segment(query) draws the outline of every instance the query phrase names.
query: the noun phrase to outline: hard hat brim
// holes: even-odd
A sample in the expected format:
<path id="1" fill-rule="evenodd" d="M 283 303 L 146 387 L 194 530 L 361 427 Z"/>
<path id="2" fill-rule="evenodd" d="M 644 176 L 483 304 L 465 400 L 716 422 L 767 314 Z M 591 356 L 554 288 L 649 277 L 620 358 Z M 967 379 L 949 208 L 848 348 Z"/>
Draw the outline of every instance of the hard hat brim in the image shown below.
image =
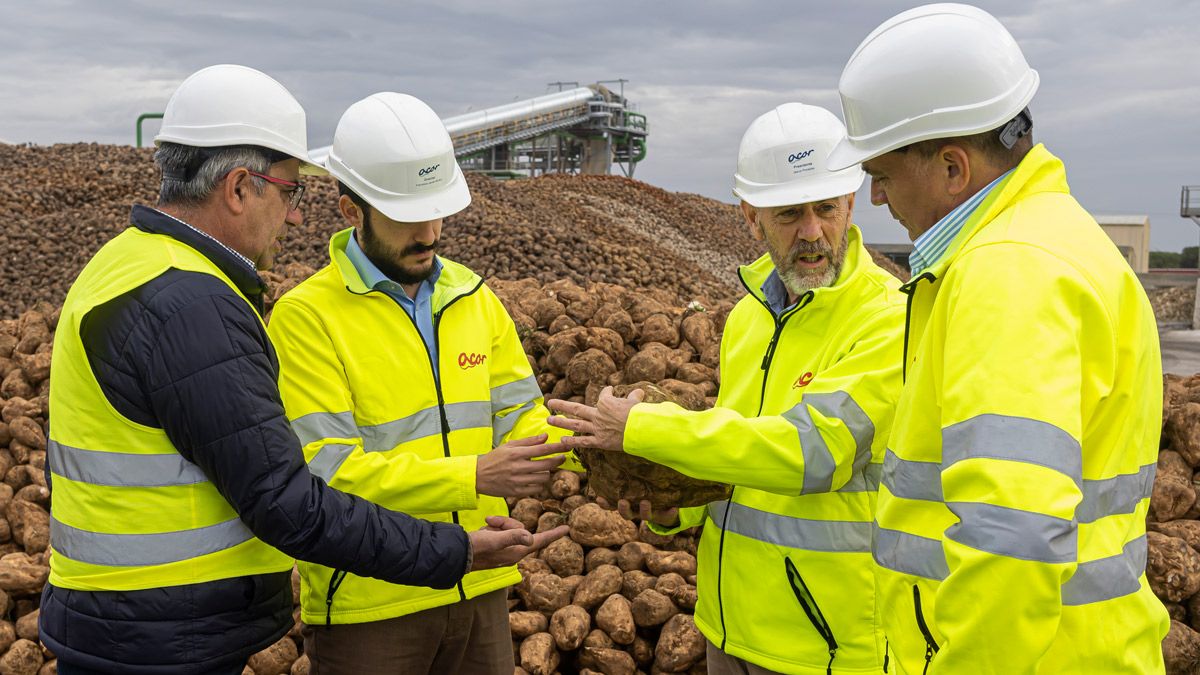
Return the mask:
<path id="1" fill-rule="evenodd" d="M 765 185 L 750 182 L 736 175 L 733 194 L 740 199 L 757 208 L 769 208 L 802 204 L 826 200 L 857 192 L 865 180 L 865 174 L 861 169 L 841 175 L 830 175 L 822 178 Z"/>
<path id="2" fill-rule="evenodd" d="M 448 187 L 428 195 L 398 195 L 386 193 L 366 184 L 355 176 L 346 172 L 338 171 L 336 165 L 330 173 L 388 218 L 394 221 L 406 223 L 424 222 L 451 216 L 467 208 L 471 202 L 471 197 L 464 173 L 456 162 L 454 175 Z M 328 164 L 331 158 L 326 160 Z"/>

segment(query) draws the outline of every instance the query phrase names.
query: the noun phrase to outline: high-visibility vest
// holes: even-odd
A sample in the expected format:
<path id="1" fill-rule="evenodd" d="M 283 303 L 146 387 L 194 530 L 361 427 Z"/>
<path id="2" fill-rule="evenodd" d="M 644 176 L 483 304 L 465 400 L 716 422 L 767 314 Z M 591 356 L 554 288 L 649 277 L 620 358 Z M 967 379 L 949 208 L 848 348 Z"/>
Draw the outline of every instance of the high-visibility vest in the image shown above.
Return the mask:
<path id="1" fill-rule="evenodd" d="M 1160 355 L 1154 313 L 1136 276 L 1103 231 L 1069 194 L 1062 162 L 1038 144 L 978 206 L 943 259 L 905 285 L 911 299 L 905 382 L 883 470 L 873 552 L 879 566 L 885 628 L 898 674 L 1016 673 L 1043 674 L 1160 673 L 1164 670 L 1160 644 L 1169 627 L 1168 615 L 1147 584 L 1145 522 L 1159 447 L 1162 395 Z"/>
<path id="2" fill-rule="evenodd" d="M 412 318 L 390 295 L 367 287 L 345 252 L 352 228 L 333 235 L 330 246 L 331 263 L 284 295 L 274 306 L 268 329 L 281 363 L 280 389 L 287 414 L 303 445 L 310 470 L 336 488 L 393 509 L 431 521 L 456 522 L 468 531 L 482 528 L 488 515 L 508 515 L 505 499 L 476 494 L 476 458 L 512 438 L 523 438 L 545 432 L 562 435 L 546 425 L 547 409 L 511 317 L 480 277 L 464 266 L 444 258 L 431 300 L 438 351 L 439 377 L 435 377 L 431 355 Z M 468 573 L 455 589 L 441 590 L 401 585 L 345 573 L 322 565 L 300 562 L 302 619 L 311 624 L 368 622 L 396 617 L 482 595 L 520 581 L 516 566 Z"/>
<path id="3" fill-rule="evenodd" d="M 240 576 L 284 571 L 292 567 L 292 559 L 256 538 L 200 468 L 180 455 L 162 429 L 138 424 L 117 412 L 103 393 L 90 365 L 81 339 L 80 324 L 92 309 L 144 284 L 171 268 L 213 275 L 245 299 L 232 281 L 204 255 L 174 238 L 129 228 L 102 247 L 85 267 L 67 294 L 56 332 L 50 382 L 51 418 L 47 460 L 52 476 L 52 485 L 50 582 L 57 587 L 87 591 L 144 589 L 197 583 Z"/>
<path id="4" fill-rule="evenodd" d="M 696 624 L 704 635 L 727 653 L 773 671 L 814 675 L 882 672 L 885 652 L 870 544 L 877 484 L 899 390 L 904 302 L 897 280 L 873 263 L 857 227 L 850 226 L 847 258 L 837 283 L 803 294 L 795 306 L 776 318 L 759 289 L 774 269 L 767 255 L 740 271 L 749 294 L 734 307 L 727 320 L 721 345 L 721 386 L 715 409 L 689 413 L 672 404 L 639 405 L 632 409 L 625 432 L 625 451 L 674 467 L 689 475 L 734 484 L 730 499 L 680 511 L 680 528 L 704 524 L 698 551 Z"/>

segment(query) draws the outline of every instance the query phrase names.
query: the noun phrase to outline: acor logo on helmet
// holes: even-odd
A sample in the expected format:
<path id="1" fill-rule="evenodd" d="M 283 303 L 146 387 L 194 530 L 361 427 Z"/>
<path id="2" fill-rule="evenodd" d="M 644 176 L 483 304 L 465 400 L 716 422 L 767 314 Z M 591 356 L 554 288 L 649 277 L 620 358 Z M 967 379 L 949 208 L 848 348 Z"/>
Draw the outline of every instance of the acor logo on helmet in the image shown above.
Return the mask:
<path id="1" fill-rule="evenodd" d="M 418 173 L 419 176 L 424 176 L 436 170 L 440 167 L 440 164 L 437 164 L 421 169 Z"/>
<path id="2" fill-rule="evenodd" d="M 466 370 L 483 364 L 487 360 L 487 355 L 483 354 L 461 352 L 458 357 L 458 364 L 460 368 Z"/>
<path id="3" fill-rule="evenodd" d="M 788 158 L 788 162 L 791 163 L 804 159 L 812 155 L 815 149 L 810 149 L 791 154 Z"/>

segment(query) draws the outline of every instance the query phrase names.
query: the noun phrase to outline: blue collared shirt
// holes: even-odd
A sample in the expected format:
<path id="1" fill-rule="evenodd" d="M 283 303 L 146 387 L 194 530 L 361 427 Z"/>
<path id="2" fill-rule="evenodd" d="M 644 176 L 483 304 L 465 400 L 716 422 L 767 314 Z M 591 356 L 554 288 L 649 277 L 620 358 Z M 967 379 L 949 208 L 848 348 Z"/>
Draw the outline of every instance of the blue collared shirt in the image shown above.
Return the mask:
<path id="1" fill-rule="evenodd" d="M 396 301 L 413 320 L 429 352 L 433 366 L 435 377 L 441 377 L 438 365 L 438 350 L 433 320 L 431 301 L 435 286 L 443 267 L 439 259 L 435 255 L 430 276 L 419 286 L 415 298 L 410 298 L 401 285 L 388 277 L 370 260 L 357 242 L 356 236 L 352 234 L 348 240 L 345 252 L 362 280 L 370 288 L 383 292 Z"/>
<path id="2" fill-rule="evenodd" d="M 936 264 L 950 249 L 965 223 L 994 188 L 1012 173 L 1011 169 L 994 180 L 970 198 L 951 211 L 927 231 L 921 234 L 914 242 L 914 249 L 909 258 L 911 274 L 915 277 Z"/>
<path id="3" fill-rule="evenodd" d="M 764 282 L 761 287 L 768 305 L 772 311 L 777 317 L 782 315 L 796 303 L 790 302 L 789 293 L 779 274 L 777 269 L 773 269 Z"/>

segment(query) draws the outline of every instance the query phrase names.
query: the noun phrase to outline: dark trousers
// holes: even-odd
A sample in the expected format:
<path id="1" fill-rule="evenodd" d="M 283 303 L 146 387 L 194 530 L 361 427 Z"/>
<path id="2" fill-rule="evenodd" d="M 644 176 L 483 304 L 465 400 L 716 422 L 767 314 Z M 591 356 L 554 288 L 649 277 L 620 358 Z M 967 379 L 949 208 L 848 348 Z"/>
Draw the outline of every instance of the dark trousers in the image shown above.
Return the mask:
<path id="1" fill-rule="evenodd" d="M 311 675 L 413 675 L 418 674 L 511 675 L 515 668 L 507 609 L 507 589 L 501 589 L 476 598 L 391 619 L 355 624 L 337 624 L 329 626 L 303 626 L 305 650 L 311 660 Z"/>

